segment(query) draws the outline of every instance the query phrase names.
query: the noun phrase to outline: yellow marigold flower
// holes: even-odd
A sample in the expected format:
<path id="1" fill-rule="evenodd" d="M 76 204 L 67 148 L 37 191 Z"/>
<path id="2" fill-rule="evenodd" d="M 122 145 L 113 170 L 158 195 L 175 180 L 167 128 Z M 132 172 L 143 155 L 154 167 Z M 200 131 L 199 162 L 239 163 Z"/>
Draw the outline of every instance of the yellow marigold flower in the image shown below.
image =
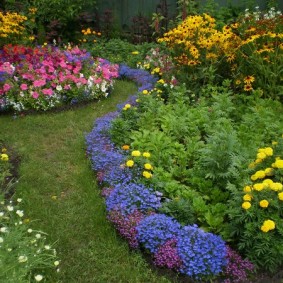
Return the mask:
<path id="1" fill-rule="evenodd" d="M 126 110 L 132 107 L 131 106 L 130 104 L 125 104 L 124 108 L 123 109 L 125 108 Z"/>
<path id="2" fill-rule="evenodd" d="M 269 179 L 267 179 L 263 180 L 264 185 L 265 184 L 268 184 L 269 185 L 273 183 L 273 180 Z"/>
<path id="3" fill-rule="evenodd" d="M 242 208 L 246 210 L 247 210 L 251 207 L 251 203 L 247 201 L 246 201 L 242 203 Z"/>
<path id="4" fill-rule="evenodd" d="M 143 174 L 142 175 L 146 178 L 148 179 L 152 177 L 152 174 L 151 173 L 147 171 L 143 171 Z"/>
<path id="5" fill-rule="evenodd" d="M 283 201 L 283 192 L 279 192 L 281 193 L 278 193 L 278 199 L 282 201 Z"/>
<path id="6" fill-rule="evenodd" d="M 157 81 L 157 83 L 164 84 L 166 82 L 162 79 L 161 79 Z"/>
<path id="7" fill-rule="evenodd" d="M 131 155 L 134 157 L 138 157 L 141 156 L 141 152 L 137 150 L 134 151 L 133 150 Z"/>
<path id="8" fill-rule="evenodd" d="M 252 182 L 253 181 L 256 181 L 258 178 L 256 174 L 253 174 L 251 177 Z"/>
<path id="9" fill-rule="evenodd" d="M 266 176 L 273 176 L 274 174 L 274 169 L 272 168 L 266 168 L 264 171 Z"/>
<path id="10" fill-rule="evenodd" d="M 267 208 L 269 204 L 269 202 L 268 201 L 264 199 L 265 200 L 261 200 L 259 203 L 260 207 L 265 208 Z"/>
<path id="11" fill-rule="evenodd" d="M 126 162 L 126 166 L 129 167 L 133 167 L 134 165 L 134 161 L 133 160 L 129 160 Z"/>
<path id="12" fill-rule="evenodd" d="M 262 160 L 266 158 L 267 156 L 264 152 L 261 152 L 257 153 L 257 159 L 262 159 Z"/>
<path id="13" fill-rule="evenodd" d="M 267 147 L 264 149 L 264 153 L 268 156 L 272 156 L 273 154 L 273 149 L 271 147 Z"/>
<path id="14" fill-rule="evenodd" d="M 256 164 L 255 162 L 251 162 L 248 166 L 249 169 L 251 169 L 255 168 Z"/>
<path id="15" fill-rule="evenodd" d="M 282 169 L 283 167 L 283 160 L 279 159 L 275 161 L 274 166 L 275 168 Z"/>
<path id="16" fill-rule="evenodd" d="M 282 183 L 276 182 L 273 183 L 269 185 L 270 189 L 274 191 L 278 191 L 282 190 L 283 186 Z"/>
<path id="17" fill-rule="evenodd" d="M 1 160 L 4 161 L 8 161 L 9 160 L 9 156 L 7 154 L 3 153 L 1 155 Z"/>
<path id="18" fill-rule="evenodd" d="M 252 200 L 252 196 L 250 194 L 246 194 L 243 196 L 243 200 L 246 201 L 251 201 Z"/>
<path id="19" fill-rule="evenodd" d="M 148 170 L 152 170 L 153 168 L 151 164 L 147 163 L 145 163 L 144 166 L 145 169 Z"/>
<path id="20" fill-rule="evenodd" d="M 243 190 L 245 193 L 248 193 L 252 191 L 252 190 L 251 186 L 245 186 Z"/>
<path id="21" fill-rule="evenodd" d="M 264 170 L 260 170 L 256 172 L 255 175 L 256 175 L 258 179 L 262 179 L 265 178 L 266 175 Z"/>
<path id="22" fill-rule="evenodd" d="M 259 191 L 263 190 L 265 186 L 264 185 L 263 183 L 256 183 L 258 184 L 254 184 L 253 187 L 254 190 Z"/>
<path id="23" fill-rule="evenodd" d="M 151 156 L 149 152 L 145 152 L 141 155 L 143 155 L 143 157 L 149 158 Z"/>
<path id="24" fill-rule="evenodd" d="M 130 146 L 128 145 L 123 145 L 122 148 L 124 150 L 129 150 Z"/>
<path id="25" fill-rule="evenodd" d="M 144 90 L 141 92 L 145 95 L 147 95 L 149 93 L 148 90 Z"/>
<path id="26" fill-rule="evenodd" d="M 265 220 L 262 226 L 261 225 L 261 229 L 263 232 L 267 232 L 271 230 L 275 229 L 276 226 L 274 221 L 270 220 Z"/>
<path id="27" fill-rule="evenodd" d="M 256 159 L 255 162 L 255 164 L 258 164 L 262 162 L 264 160 L 260 159 Z"/>
<path id="28" fill-rule="evenodd" d="M 132 54 L 135 55 L 139 54 L 139 52 L 137 51 L 133 51 Z"/>

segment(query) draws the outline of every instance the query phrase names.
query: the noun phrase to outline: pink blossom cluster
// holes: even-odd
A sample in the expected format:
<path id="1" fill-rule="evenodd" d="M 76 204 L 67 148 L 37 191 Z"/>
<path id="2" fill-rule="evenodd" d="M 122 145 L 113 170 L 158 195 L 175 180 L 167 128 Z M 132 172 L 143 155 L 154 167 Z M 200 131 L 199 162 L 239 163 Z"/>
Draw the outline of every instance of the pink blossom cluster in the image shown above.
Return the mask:
<path id="1" fill-rule="evenodd" d="M 90 99 L 97 99 L 101 97 L 107 97 L 109 91 L 113 85 L 113 79 L 118 77 L 118 66 L 100 58 L 94 58 L 87 52 L 76 47 L 66 50 L 62 50 L 54 46 L 37 47 L 33 48 L 21 46 L 6 45 L 0 52 L 0 110 L 12 108 L 17 111 L 31 109 L 46 110 L 61 104 Z"/>

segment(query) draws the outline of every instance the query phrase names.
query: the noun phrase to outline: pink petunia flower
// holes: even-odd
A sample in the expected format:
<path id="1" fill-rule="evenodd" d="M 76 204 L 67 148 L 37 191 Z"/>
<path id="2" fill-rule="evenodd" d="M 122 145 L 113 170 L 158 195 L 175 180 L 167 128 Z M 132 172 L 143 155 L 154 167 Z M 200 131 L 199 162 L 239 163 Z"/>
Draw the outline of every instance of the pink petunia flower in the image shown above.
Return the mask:
<path id="1" fill-rule="evenodd" d="M 37 99 L 39 97 L 39 93 L 35 91 L 32 93 L 32 97 L 35 99 Z"/>
<path id="2" fill-rule="evenodd" d="M 42 93 L 49 96 L 52 96 L 53 92 L 53 90 L 49 88 L 50 89 L 42 89 Z"/>
<path id="3" fill-rule="evenodd" d="M 23 89 L 23 91 L 28 89 L 28 88 L 27 84 L 21 84 L 20 87 L 22 91 Z"/>
<path id="4" fill-rule="evenodd" d="M 33 82 L 33 86 L 36 87 L 41 87 L 45 85 L 46 84 L 46 80 L 36 80 Z"/>
<path id="5" fill-rule="evenodd" d="M 3 86 L 4 93 L 5 92 L 6 92 L 10 90 L 11 88 L 12 87 L 8 84 L 6 82 Z"/>

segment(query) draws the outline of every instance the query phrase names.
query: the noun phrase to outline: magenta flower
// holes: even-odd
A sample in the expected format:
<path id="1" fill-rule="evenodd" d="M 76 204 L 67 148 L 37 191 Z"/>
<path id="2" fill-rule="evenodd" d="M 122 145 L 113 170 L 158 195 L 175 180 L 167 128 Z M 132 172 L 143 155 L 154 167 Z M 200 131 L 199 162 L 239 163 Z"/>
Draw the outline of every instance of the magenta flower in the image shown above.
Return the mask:
<path id="1" fill-rule="evenodd" d="M 39 93 L 35 91 L 32 93 L 32 97 L 35 99 L 37 99 L 39 97 Z"/>
<path id="2" fill-rule="evenodd" d="M 49 96 L 52 96 L 53 92 L 53 90 L 49 88 L 50 89 L 45 89 L 47 88 L 43 89 L 42 88 L 42 93 Z"/>
<path id="3" fill-rule="evenodd" d="M 22 89 L 23 91 L 28 89 L 28 88 L 27 84 L 21 84 L 20 87 L 21 91 Z"/>
<path id="4" fill-rule="evenodd" d="M 46 84 L 46 80 L 41 80 L 43 79 L 39 80 L 35 80 L 33 83 L 33 86 L 36 87 L 41 87 L 45 85 Z"/>
<path id="5" fill-rule="evenodd" d="M 4 92 L 8 92 L 11 88 L 12 87 L 8 84 L 6 82 L 3 86 L 3 88 Z"/>

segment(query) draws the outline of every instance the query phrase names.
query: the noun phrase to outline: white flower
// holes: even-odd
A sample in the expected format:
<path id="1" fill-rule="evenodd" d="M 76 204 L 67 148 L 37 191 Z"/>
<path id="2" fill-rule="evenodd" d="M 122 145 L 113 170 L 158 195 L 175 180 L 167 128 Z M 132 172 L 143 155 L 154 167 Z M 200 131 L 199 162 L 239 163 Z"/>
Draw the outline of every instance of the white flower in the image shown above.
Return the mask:
<path id="1" fill-rule="evenodd" d="M 3 217 L 4 216 L 4 212 L 0 212 L 0 217 Z"/>
<path id="2" fill-rule="evenodd" d="M 19 263 L 23 263 L 27 261 L 28 260 L 27 256 L 23 255 L 21 256 L 19 256 L 18 259 Z"/>
<path id="3" fill-rule="evenodd" d="M 43 278 L 43 276 L 39 274 L 37 275 L 34 276 L 34 277 L 37 282 L 41 281 Z"/>
<path id="4" fill-rule="evenodd" d="M 44 247 L 46 250 L 50 250 L 50 246 L 49 245 L 45 245 Z"/>
<path id="5" fill-rule="evenodd" d="M 0 243 L 3 243 L 4 241 L 4 240 L 1 236 L 0 238 Z M 55 264 L 55 263 L 54 262 L 54 264 Z"/>
<path id="6" fill-rule="evenodd" d="M 23 214 L 23 210 L 17 210 L 16 213 L 19 217 L 23 217 L 24 213 Z"/>
<path id="7" fill-rule="evenodd" d="M 22 200 L 23 199 L 19 198 L 17 200 L 18 203 L 22 202 Z"/>
<path id="8" fill-rule="evenodd" d="M 15 207 L 11 206 L 8 205 L 7 207 L 8 211 L 13 211 L 15 209 L 13 208 Z"/>
<path id="9" fill-rule="evenodd" d="M 56 88 L 57 91 L 61 91 L 62 90 L 62 86 L 61 85 L 57 85 Z"/>
<path id="10" fill-rule="evenodd" d="M 32 233 L 34 231 L 32 229 L 28 229 L 27 231 L 28 233 Z"/>
<path id="11" fill-rule="evenodd" d="M 59 261 L 55 261 L 54 264 L 56 266 L 60 265 L 59 264 Z"/>
<path id="12" fill-rule="evenodd" d="M 38 233 L 34 236 L 38 239 L 42 238 L 41 237 L 41 234 Z"/>
<path id="13" fill-rule="evenodd" d="M 8 231 L 7 227 L 1 227 L 0 230 L 0 232 L 4 233 L 7 232 L 8 232 Z"/>

